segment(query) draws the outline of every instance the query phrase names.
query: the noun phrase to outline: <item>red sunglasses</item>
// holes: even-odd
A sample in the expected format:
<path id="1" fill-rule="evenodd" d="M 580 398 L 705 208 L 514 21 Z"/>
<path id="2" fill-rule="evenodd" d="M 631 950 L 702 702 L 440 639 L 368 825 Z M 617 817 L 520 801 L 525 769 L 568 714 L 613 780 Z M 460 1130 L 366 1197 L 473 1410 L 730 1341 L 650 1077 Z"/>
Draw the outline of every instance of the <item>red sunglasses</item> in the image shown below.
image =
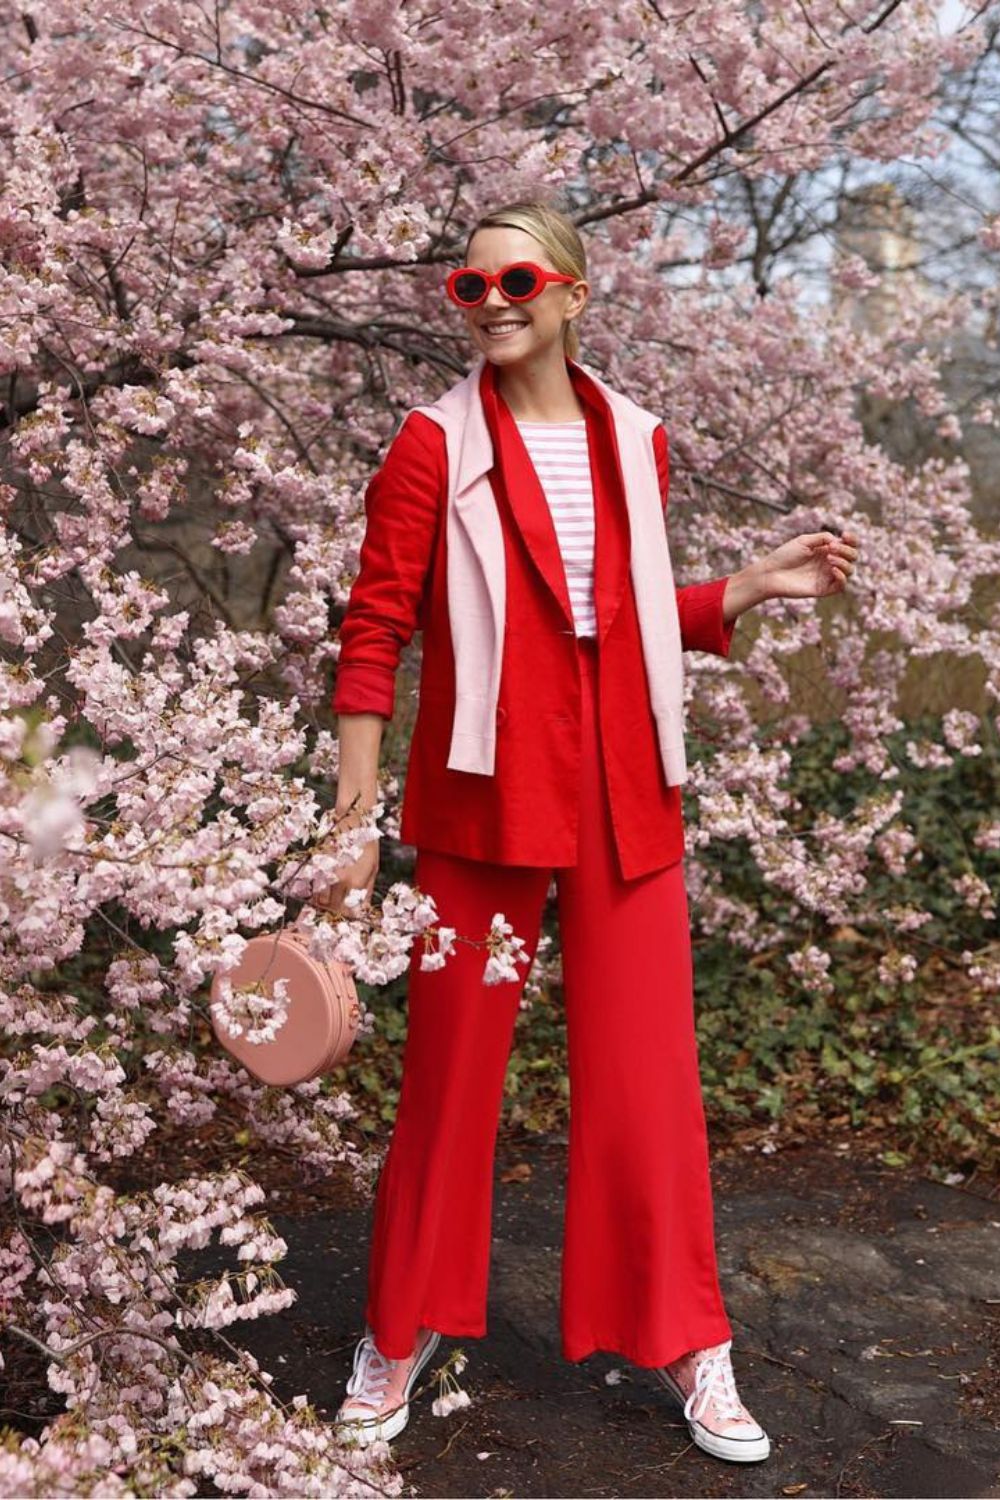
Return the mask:
<path id="1" fill-rule="evenodd" d="M 446 290 L 449 297 L 459 306 L 469 308 L 481 304 L 488 294 L 491 285 L 496 285 L 507 300 L 515 302 L 525 302 L 539 295 L 548 283 L 573 283 L 578 279 L 570 275 L 549 271 L 534 263 L 525 261 L 505 265 L 495 275 L 473 267 L 463 267 L 452 270 L 447 277 Z"/>

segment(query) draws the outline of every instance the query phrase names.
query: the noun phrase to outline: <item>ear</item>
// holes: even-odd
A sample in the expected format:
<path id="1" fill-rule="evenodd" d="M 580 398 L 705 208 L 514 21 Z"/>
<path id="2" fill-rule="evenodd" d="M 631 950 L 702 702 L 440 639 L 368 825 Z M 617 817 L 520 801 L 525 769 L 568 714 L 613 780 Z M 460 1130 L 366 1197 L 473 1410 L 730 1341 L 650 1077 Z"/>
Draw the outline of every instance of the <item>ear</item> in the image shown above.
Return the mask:
<path id="1" fill-rule="evenodd" d="M 590 288 L 588 282 L 582 280 L 572 287 L 567 304 L 567 311 L 578 317 L 583 311 L 589 299 Z"/>

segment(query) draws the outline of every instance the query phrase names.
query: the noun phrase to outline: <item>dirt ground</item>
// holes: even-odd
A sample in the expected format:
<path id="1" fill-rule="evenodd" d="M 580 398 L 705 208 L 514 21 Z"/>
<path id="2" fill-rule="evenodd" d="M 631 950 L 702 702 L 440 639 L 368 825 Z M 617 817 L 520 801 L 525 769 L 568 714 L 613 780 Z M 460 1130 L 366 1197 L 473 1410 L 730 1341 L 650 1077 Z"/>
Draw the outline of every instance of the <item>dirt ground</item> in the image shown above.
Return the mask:
<path id="1" fill-rule="evenodd" d="M 649 1373 L 605 1352 L 571 1365 L 559 1352 L 558 1309 L 565 1145 L 561 1138 L 526 1142 L 502 1137 L 498 1147 L 488 1330 L 485 1339 L 443 1339 L 411 1407 L 410 1424 L 392 1446 L 411 1493 L 423 1496 L 733 1496 L 1000 1497 L 1000 1281 L 997 1252 L 1000 1205 L 986 1190 L 950 1187 L 844 1150 L 802 1144 L 768 1154 L 729 1149 L 712 1158 L 722 1288 L 734 1330 L 733 1359 L 742 1395 L 772 1436 L 772 1457 L 763 1464 L 733 1465 L 708 1457 L 690 1443 L 681 1415 Z M 273 1390 L 287 1399 L 303 1391 L 325 1416 L 336 1413 L 361 1327 L 371 1206 L 341 1189 L 338 1203 L 308 1203 L 273 1186 L 271 1219 L 290 1247 L 279 1273 L 300 1297 L 287 1314 L 232 1329 L 275 1377 Z M 471 1405 L 445 1418 L 433 1416 L 434 1372 L 456 1346 L 469 1357 L 461 1380 Z M 227 1253 L 211 1250 L 190 1258 L 200 1271 L 228 1263 Z"/>

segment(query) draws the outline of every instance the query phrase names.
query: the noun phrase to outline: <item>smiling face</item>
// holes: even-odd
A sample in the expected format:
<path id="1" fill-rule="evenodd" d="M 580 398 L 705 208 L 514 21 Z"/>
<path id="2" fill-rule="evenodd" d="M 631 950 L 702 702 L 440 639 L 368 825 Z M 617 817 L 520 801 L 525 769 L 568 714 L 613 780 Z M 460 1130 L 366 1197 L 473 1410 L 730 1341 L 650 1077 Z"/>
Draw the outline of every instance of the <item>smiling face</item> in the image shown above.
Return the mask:
<path id="1" fill-rule="evenodd" d="M 566 322 L 581 313 L 589 295 L 588 282 L 581 280 L 574 283 L 548 283 L 539 295 L 526 302 L 511 302 L 496 285 L 491 284 L 485 302 L 463 311 L 473 343 L 494 365 L 508 364 L 562 352 Z M 505 265 L 526 260 L 548 270 L 558 270 L 545 248 L 534 236 L 523 230 L 504 226 L 489 226 L 477 230 L 469 244 L 467 265 L 495 274 Z"/>

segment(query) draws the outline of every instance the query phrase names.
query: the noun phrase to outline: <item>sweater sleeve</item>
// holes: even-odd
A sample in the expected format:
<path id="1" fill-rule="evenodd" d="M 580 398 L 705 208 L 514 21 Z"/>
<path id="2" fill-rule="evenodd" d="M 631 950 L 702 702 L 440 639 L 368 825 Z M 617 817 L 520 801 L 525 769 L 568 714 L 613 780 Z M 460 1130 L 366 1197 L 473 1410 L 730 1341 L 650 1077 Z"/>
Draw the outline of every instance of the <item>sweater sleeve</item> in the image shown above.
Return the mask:
<path id="1" fill-rule="evenodd" d="M 727 623 L 723 620 L 723 598 L 730 574 L 716 579 L 676 588 L 676 594 L 683 650 L 700 650 L 728 657 L 737 616 Z M 669 491 L 669 455 L 666 428 L 661 424 L 654 429 L 653 441 L 663 508 L 666 515 Z"/>
<path id="2" fill-rule="evenodd" d="M 357 573 L 339 631 L 340 649 L 331 708 L 338 714 L 373 712 L 391 720 L 395 704 L 395 681 L 401 653 L 417 628 L 447 482 L 447 453 L 443 430 L 423 413 L 409 413 L 388 449 L 382 465 L 368 483 L 365 493 L 366 524 Z"/>

